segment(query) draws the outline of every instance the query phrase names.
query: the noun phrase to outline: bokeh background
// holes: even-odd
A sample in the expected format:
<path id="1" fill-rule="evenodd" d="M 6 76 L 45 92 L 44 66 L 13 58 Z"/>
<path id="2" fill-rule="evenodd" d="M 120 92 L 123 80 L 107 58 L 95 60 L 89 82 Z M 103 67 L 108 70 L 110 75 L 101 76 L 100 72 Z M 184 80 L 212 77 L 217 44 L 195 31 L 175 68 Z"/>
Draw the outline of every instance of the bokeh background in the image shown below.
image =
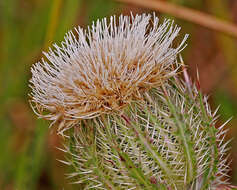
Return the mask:
<path id="1" fill-rule="evenodd" d="M 161 20 L 168 17 L 175 20 L 178 25 L 182 26 L 180 37 L 189 32 L 188 46 L 183 52 L 183 57 L 193 80 L 196 81 L 198 69 L 202 91 L 210 95 L 210 102 L 213 109 L 220 105 L 219 112 L 220 116 L 217 126 L 225 122 L 228 118 L 233 117 L 227 125 L 229 129 L 227 139 L 234 138 L 230 145 L 230 157 L 232 170 L 229 174 L 233 184 L 237 185 L 237 142 L 236 138 L 237 132 L 237 36 L 233 34 L 213 30 L 185 19 L 180 19 L 174 14 L 151 8 L 145 8 L 137 4 L 135 0 L 131 3 L 124 3 L 112 0 L 0 0 L 0 190 L 24 190 L 81 189 L 75 185 L 69 184 L 64 174 L 71 171 L 56 159 L 64 159 L 63 153 L 56 148 L 61 146 L 62 139 L 57 136 L 53 130 L 48 129 L 49 122 L 38 119 L 33 113 L 28 102 L 30 89 L 27 83 L 31 76 L 30 69 L 32 64 L 40 60 L 44 51 L 55 42 L 59 43 L 63 39 L 65 32 L 78 25 L 85 27 L 94 20 L 106 16 L 123 14 L 149 13 L 155 11 Z M 208 14 L 218 19 L 223 19 L 237 25 L 237 0 L 159 0 L 176 7 L 182 13 L 182 7 L 190 8 L 191 12 L 197 10 Z"/>

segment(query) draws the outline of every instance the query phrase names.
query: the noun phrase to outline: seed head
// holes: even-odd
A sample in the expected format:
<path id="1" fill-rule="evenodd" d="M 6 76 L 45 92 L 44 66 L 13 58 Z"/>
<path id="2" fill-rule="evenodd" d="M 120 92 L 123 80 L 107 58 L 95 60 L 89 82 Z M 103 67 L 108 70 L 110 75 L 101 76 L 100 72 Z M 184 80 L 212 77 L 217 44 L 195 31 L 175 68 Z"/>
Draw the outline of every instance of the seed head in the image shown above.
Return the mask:
<path id="1" fill-rule="evenodd" d="M 62 121 L 62 126 L 70 125 L 81 119 L 87 119 L 99 116 L 104 113 L 118 112 L 133 101 L 141 99 L 141 93 L 148 90 L 152 87 L 158 87 L 169 78 L 177 73 L 177 63 L 176 59 L 177 55 L 185 46 L 186 35 L 178 47 L 172 47 L 172 43 L 178 34 L 180 28 L 173 25 L 173 22 L 166 20 L 160 25 L 157 16 L 143 15 L 120 16 L 118 20 L 112 16 L 108 22 L 106 18 L 99 20 L 86 30 L 79 27 L 75 29 L 75 32 L 69 31 L 60 46 L 54 44 L 54 48 L 44 53 L 47 59 L 33 65 L 32 70 L 32 78 L 30 81 L 32 90 L 31 97 L 32 106 L 39 116 L 49 120 L 58 121 Z"/>

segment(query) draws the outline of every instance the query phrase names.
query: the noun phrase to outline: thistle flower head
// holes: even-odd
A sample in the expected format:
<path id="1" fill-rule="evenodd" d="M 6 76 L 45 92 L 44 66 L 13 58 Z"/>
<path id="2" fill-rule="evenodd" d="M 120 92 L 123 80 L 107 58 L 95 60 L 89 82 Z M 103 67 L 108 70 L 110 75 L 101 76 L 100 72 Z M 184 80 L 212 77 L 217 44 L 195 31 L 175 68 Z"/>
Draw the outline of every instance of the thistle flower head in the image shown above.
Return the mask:
<path id="1" fill-rule="evenodd" d="M 106 18 L 93 24 L 86 30 L 79 28 L 75 30 L 77 35 L 70 31 L 60 46 L 54 44 L 54 50 L 50 49 L 45 55 L 49 61 L 43 60 L 32 67 L 31 87 L 32 105 L 38 115 L 58 123 L 59 132 L 62 132 L 75 124 L 79 127 L 72 128 L 64 151 L 70 154 L 70 158 L 64 163 L 75 167 L 75 172 L 68 176 L 78 178 L 77 184 L 81 184 L 80 189 L 140 189 L 213 190 L 229 185 L 227 172 L 230 170 L 226 156 L 228 142 L 224 144 L 224 138 L 226 131 L 222 127 L 215 129 L 216 111 L 212 113 L 206 98 L 185 75 L 186 82 L 182 82 L 176 74 L 178 68 L 177 55 L 185 46 L 186 35 L 179 46 L 173 47 L 172 43 L 180 29 L 167 19 L 163 24 L 159 24 L 157 16 L 145 15 L 128 16 L 120 16 L 117 22 L 114 16 L 107 22 Z"/>
<path id="2" fill-rule="evenodd" d="M 60 46 L 54 44 L 54 49 L 44 54 L 48 61 L 43 60 L 32 67 L 32 77 L 31 81 L 32 93 L 32 104 L 37 113 L 40 116 L 50 120 L 57 121 L 57 120 L 75 122 L 83 118 L 92 118 L 104 113 L 120 111 L 127 105 L 133 101 L 141 99 L 141 93 L 148 90 L 152 87 L 158 87 L 165 81 L 176 73 L 177 64 L 176 57 L 179 52 L 185 47 L 186 36 L 180 44 L 176 48 L 172 47 L 172 43 L 178 34 L 180 28 L 173 25 L 173 22 L 166 20 L 160 25 L 157 16 L 143 15 L 120 16 L 117 21 L 115 17 L 111 17 L 109 21 L 105 18 L 101 21 L 99 20 L 86 30 L 79 27 L 75 29 L 76 35 L 71 31 L 66 34 L 65 39 Z"/>

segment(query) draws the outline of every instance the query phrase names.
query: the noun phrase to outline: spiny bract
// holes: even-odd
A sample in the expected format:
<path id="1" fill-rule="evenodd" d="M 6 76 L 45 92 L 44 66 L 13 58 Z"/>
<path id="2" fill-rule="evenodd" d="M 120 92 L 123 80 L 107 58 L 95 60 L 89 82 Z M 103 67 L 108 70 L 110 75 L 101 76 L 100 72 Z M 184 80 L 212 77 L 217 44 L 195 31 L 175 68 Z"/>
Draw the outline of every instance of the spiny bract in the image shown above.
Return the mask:
<path id="1" fill-rule="evenodd" d="M 76 183 L 80 183 L 84 189 L 143 189 L 186 190 L 216 190 L 228 185 L 228 177 L 227 173 L 230 169 L 227 163 L 227 144 L 229 143 L 224 141 L 225 132 L 224 125 L 215 129 L 216 111 L 212 113 L 207 102 L 207 98 L 202 96 L 195 87 L 188 89 L 188 85 L 173 78 L 161 88 L 153 88 L 143 94 L 143 101 L 139 101 L 135 102 L 129 106 L 119 115 L 114 114 L 83 121 L 79 123 L 74 132 L 75 136 L 71 137 L 69 145 L 65 147 L 65 151 L 71 155 L 66 163 L 75 167 L 75 171 L 68 176 L 77 178 Z"/>

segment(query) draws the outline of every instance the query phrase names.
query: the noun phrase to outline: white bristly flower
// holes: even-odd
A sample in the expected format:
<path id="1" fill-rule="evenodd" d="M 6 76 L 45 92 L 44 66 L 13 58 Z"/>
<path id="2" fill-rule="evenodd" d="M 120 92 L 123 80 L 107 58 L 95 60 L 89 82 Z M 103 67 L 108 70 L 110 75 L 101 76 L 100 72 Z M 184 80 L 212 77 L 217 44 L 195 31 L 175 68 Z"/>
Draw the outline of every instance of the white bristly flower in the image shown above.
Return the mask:
<path id="1" fill-rule="evenodd" d="M 208 103 L 206 96 L 202 95 L 198 80 L 196 85 L 192 84 L 185 69 L 180 53 L 185 46 L 186 35 L 179 45 L 174 46 L 173 42 L 181 29 L 167 19 L 160 25 L 156 16 L 142 15 L 120 16 L 118 20 L 114 16 L 107 20 L 98 21 L 86 30 L 79 28 L 66 34 L 65 39 L 60 46 L 56 45 L 45 54 L 47 61 L 43 59 L 32 67 L 31 92 L 31 105 L 38 116 L 52 121 L 58 128 L 59 133 L 68 137 L 64 139 L 66 143 L 63 151 L 68 154 L 67 160 L 62 162 L 74 168 L 74 172 L 67 176 L 74 179 L 80 189 L 93 189 L 150 190 L 154 189 L 171 190 L 215 190 L 233 188 L 229 184 L 229 177 L 228 144 L 225 140 L 226 131 L 225 124 L 219 128 L 215 126 L 217 109 L 213 114 Z M 184 81 L 180 78 L 181 66 L 184 74 Z M 181 64 L 176 60 L 179 53 Z"/>
<path id="2" fill-rule="evenodd" d="M 158 87 L 165 81 L 172 76 L 176 74 L 178 64 L 176 60 L 177 55 L 185 46 L 186 35 L 179 45 L 174 48 L 172 43 L 179 33 L 180 28 L 174 25 L 170 20 L 166 20 L 161 24 L 159 24 L 159 19 L 155 16 L 143 14 L 143 15 L 120 16 L 118 20 L 113 16 L 108 20 L 105 18 L 100 21 L 99 20 L 86 30 L 79 27 L 72 31 L 68 32 L 60 46 L 54 44 L 54 48 L 44 53 L 47 59 L 33 65 L 32 72 L 31 86 L 32 90 L 31 97 L 32 106 L 37 114 L 41 117 L 55 122 L 59 122 L 59 128 L 69 128 L 72 124 L 77 122 L 81 119 L 86 119 L 95 117 L 105 113 L 118 112 L 134 100 L 139 100 L 141 97 L 141 92 L 147 91 L 152 87 Z"/>

